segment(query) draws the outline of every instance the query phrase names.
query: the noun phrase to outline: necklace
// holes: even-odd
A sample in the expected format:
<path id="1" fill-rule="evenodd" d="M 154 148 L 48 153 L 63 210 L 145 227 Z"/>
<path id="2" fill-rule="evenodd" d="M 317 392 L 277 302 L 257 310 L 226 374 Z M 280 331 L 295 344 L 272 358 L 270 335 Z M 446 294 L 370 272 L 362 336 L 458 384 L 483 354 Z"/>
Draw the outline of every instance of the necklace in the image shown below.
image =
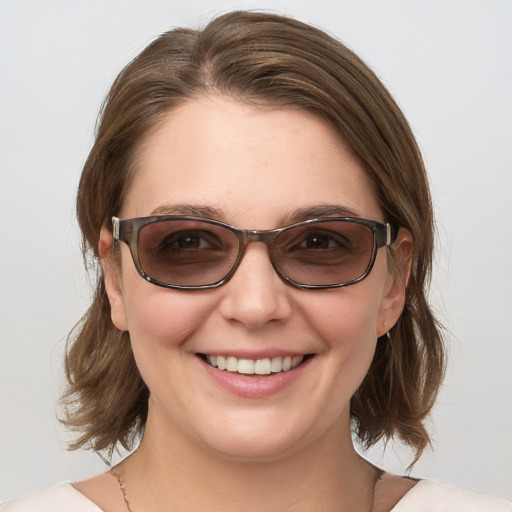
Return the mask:
<path id="1" fill-rule="evenodd" d="M 116 479 L 119 485 L 121 491 L 123 495 L 123 498 L 129 512 L 133 512 L 130 506 L 127 496 L 126 490 L 123 482 L 116 468 L 116 466 L 112 466 L 110 471 Z"/>
<path id="2" fill-rule="evenodd" d="M 110 470 L 113 475 L 117 481 L 123 496 L 124 501 L 126 505 L 128 512 L 135 512 L 131 508 L 128 499 L 125 486 L 123 481 L 121 477 L 116 468 L 118 466 L 112 466 Z M 372 511 L 373 509 L 373 503 L 375 488 L 377 482 L 380 478 L 384 471 L 381 470 L 376 471 L 376 476 L 372 490 Z"/>

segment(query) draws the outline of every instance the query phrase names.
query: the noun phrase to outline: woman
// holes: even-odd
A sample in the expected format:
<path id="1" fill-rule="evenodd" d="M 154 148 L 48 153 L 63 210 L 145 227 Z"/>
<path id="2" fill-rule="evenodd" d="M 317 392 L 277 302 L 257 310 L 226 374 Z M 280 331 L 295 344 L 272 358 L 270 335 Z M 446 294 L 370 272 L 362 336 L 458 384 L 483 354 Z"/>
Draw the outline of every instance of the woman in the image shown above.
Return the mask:
<path id="1" fill-rule="evenodd" d="M 76 205 L 85 248 L 102 265 L 94 301 L 70 344 L 66 360 L 69 388 L 63 400 L 67 414 L 65 423 L 81 433 L 74 446 L 112 453 L 117 444 L 136 448 L 130 456 L 104 474 L 4 506 L 4 511 L 31 510 L 137 511 L 170 510 L 362 511 L 417 510 L 511 510 L 507 503 L 436 484 L 385 474 L 355 453 L 351 429 L 365 446 L 396 436 L 414 449 L 417 459 L 430 440 L 423 423 L 433 404 L 444 373 L 444 352 L 440 331 L 424 296 L 432 258 L 432 208 L 422 159 L 406 120 L 378 79 L 356 55 L 318 29 L 276 15 L 236 12 L 215 19 L 202 31 L 179 29 L 163 34 L 118 76 L 105 102 L 94 146 L 84 167 Z"/>

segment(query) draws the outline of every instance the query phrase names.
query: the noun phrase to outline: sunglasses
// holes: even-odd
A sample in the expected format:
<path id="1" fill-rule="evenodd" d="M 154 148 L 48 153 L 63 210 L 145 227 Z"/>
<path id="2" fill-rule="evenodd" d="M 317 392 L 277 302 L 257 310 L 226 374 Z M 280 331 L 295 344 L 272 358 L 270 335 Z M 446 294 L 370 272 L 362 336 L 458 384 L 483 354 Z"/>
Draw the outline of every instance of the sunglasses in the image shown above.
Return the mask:
<path id="1" fill-rule="evenodd" d="M 323 289 L 347 286 L 361 281 L 368 276 L 372 268 L 379 248 L 392 245 L 398 235 L 398 228 L 378 221 L 355 218 L 315 218 L 270 230 L 242 230 L 222 222 L 206 218 L 182 215 L 167 215 L 126 219 L 112 218 L 114 241 L 127 243 L 137 272 L 149 282 L 159 286 L 183 290 L 191 290 L 215 288 L 227 283 L 234 274 L 241 261 L 249 243 L 260 242 L 267 245 L 270 259 L 275 271 L 287 283 L 300 289 Z"/>

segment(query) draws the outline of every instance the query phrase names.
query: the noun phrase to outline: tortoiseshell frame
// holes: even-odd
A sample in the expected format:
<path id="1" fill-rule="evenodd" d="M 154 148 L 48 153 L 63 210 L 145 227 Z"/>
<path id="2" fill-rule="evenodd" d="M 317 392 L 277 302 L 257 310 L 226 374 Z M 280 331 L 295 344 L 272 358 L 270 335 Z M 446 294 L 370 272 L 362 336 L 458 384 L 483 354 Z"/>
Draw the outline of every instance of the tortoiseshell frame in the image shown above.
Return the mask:
<path id="1" fill-rule="evenodd" d="M 301 289 L 322 289 L 337 288 L 351 285 L 361 281 L 369 275 L 373 267 L 378 249 L 382 247 L 392 245 L 397 237 L 399 228 L 388 223 L 352 217 L 328 217 L 311 219 L 270 230 L 243 230 L 219 221 L 201 217 L 185 215 L 166 215 L 134 218 L 122 220 L 116 217 L 112 217 L 113 231 L 113 238 L 115 242 L 122 241 L 128 245 L 135 266 L 139 274 L 150 283 L 163 287 L 182 290 L 198 290 L 216 288 L 228 282 L 234 274 L 244 255 L 247 245 L 254 242 L 261 242 L 267 245 L 271 262 L 276 272 L 286 283 Z M 183 220 L 198 221 L 225 228 L 232 232 L 238 240 L 239 244 L 237 256 L 228 274 L 222 279 L 210 284 L 202 285 L 178 285 L 159 281 L 147 275 L 141 265 L 138 253 L 138 236 L 141 229 L 148 224 L 167 220 Z M 311 225 L 316 223 L 338 221 L 364 225 L 372 230 L 373 236 L 373 246 L 370 260 L 365 270 L 361 276 L 348 282 L 323 285 L 302 284 L 294 281 L 284 274 L 278 263 L 275 253 L 275 240 L 282 233 L 294 228 Z"/>

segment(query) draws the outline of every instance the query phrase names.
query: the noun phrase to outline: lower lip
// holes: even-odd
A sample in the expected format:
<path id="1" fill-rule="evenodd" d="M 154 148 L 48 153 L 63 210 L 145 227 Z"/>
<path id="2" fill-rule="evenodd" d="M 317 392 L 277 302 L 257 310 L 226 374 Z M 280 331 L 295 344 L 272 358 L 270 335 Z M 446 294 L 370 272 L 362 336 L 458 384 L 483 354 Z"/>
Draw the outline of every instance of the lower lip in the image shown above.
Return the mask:
<path id="1" fill-rule="evenodd" d="M 206 372 L 211 380 L 220 387 L 229 392 L 244 398 L 263 398 L 268 397 L 281 391 L 289 386 L 302 375 L 312 358 L 308 358 L 295 368 L 284 372 L 274 373 L 264 376 L 250 376 L 219 369 L 210 365 L 201 358 L 199 358 Z"/>

